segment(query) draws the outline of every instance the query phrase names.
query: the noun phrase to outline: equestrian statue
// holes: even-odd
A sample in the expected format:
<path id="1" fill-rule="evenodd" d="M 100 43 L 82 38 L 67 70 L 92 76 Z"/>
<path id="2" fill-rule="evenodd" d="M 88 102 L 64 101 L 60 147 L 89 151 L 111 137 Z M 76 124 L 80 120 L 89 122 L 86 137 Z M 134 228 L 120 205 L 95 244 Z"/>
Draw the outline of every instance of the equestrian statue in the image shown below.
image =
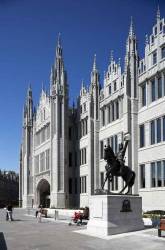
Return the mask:
<path id="1" fill-rule="evenodd" d="M 124 138 L 124 145 L 121 143 L 119 146 L 119 151 L 116 156 L 112 149 L 109 145 L 104 149 L 104 159 L 107 163 L 105 167 L 106 172 L 106 176 L 104 182 L 102 186 L 102 190 L 104 190 L 104 186 L 107 180 L 110 180 L 108 181 L 112 182 L 114 176 L 120 177 L 124 180 L 125 184 L 125 185 L 121 191 L 119 192 L 120 194 L 124 192 L 124 191 L 128 186 L 128 189 L 126 193 L 124 194 L 128 194 L 131 188 L 134 184 L 135 180 L 135 172 L 131 170 L 128 166 L 125 166 L 125 162 L 124 158 L 127 146 L 130 139 L 129 138 L 129 134 L 127 134 Z"/>

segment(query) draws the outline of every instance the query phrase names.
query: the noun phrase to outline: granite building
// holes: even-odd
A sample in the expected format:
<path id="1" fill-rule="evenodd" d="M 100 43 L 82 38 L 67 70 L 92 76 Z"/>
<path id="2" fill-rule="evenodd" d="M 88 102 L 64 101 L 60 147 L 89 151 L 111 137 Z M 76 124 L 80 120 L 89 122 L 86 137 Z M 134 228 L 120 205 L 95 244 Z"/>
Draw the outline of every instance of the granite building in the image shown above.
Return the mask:
<path id="1" fill-rule="evenodd" d="M 104 75 L 104 80 L 101 88 L 100 76 L 97 68 L 95 55 L 88 88 L 82 83 L 76 107 L 69 107 L 67 74 L 64 66 L 63 49 L 59 38 L 57 42 L 55 63 L 51 70 L 50 79 L 50 94 L 42 89 L 38 106 L 34 109 L 31 86 L 28 90 L 23 115 L 23 135 L 21 147 L 20 176 L 20 200 L 23 200 L 23 207 L 36 206 L 41 203 L 45 206 L 61 208 L 68 207 L 82 207 L 87 206 L 90 195 L 94 194 L 95 189 L 100 188 L 105 176 L 105 162 L 103 158 L 104 146 L 109 144 L 117 154 L 119 145 L 123 140 L 125 134 L 129 133 L 131 137 L 126 153 L 126 165 L 130 166 L 136 173 L 136 180 L 132 192 L 135 194 L 139 193 L 143 199 L 143 209 L 164 209 L 165 203 L 162 198 L 165 194 L 165 68 L 165 23 L 164 18 L 160 19 L 160 13 L 158 9 L 156 21 L 150 36 L 146 36 L 145 55 L 143 59 L 139 58 L 136 37 L 132 21 L 126 43 L 126 51 L 124 63 L 124 70 L 121 69 L 120 61 L 116 62 L 111 54 L 110 62 Z M 106 183 L 106 189 L 116 192 L 122 189 L 123 183 L 120 177 L 113 179 L 112 183 Z"/>

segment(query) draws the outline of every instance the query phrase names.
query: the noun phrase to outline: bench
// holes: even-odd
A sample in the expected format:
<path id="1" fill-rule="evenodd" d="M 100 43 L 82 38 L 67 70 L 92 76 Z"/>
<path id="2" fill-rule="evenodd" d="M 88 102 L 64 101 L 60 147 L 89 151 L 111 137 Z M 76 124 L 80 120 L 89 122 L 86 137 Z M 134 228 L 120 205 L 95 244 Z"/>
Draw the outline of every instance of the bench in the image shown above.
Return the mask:
<path id="1" fill-rule="evenodd" d="M 42 215 L 46 216 L 44 217 L 47 218 L 47 209 L 42 209 Z"/>
<path id="2" fill-rule="evenodd" d="M 42 209 L 41 212 L 42 216 L 46 216 L 44 217 L 47 218 L 47 209 Z M 38 209 L 35 214 L 36 218 L 37 218 L 38 213 Z"/>
<path id="3" fill-rule="evenodd" d="M 165 231 L 165 219 L 160 219 L 160 224 L 158 230 L 158 237 L 161 237 L 161 231 Z"/>

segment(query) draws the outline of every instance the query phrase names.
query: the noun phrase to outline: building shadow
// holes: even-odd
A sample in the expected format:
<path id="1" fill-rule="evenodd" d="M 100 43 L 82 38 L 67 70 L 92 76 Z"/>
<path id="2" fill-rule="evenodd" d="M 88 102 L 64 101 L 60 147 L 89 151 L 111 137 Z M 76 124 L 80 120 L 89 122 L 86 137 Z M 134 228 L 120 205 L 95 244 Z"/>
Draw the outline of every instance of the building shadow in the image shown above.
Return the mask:
<path id="1" fill-rule="evenodd" d="M 1 231 L 0 233 L 0 250 L 7 250 L 7 247 L 6 242 L 4 236 L 4 235 Z"/>

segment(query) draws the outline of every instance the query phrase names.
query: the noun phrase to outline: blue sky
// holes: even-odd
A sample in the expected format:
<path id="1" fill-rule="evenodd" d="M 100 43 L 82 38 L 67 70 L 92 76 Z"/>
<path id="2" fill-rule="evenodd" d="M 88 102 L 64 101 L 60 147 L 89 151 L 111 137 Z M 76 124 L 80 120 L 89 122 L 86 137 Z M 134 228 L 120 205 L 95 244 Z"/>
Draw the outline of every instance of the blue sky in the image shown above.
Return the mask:
<path id="1" fill-rule="evenodd" d="M 123 60 L 130 21 L 130 17 L 133 16 L 134 23 L 139 46 L 139 53 L 141 57 L 143 53 L 146 32 L 150 35 L 152 27 L 156 19 L 156 11 L 159 3 L 161 15 L 165 17 L 165 0 L 75 0 L 0 0 L 0 105 L 1 109 L 0 116 L 1 120 L 0 125 L 0 169 L 9 169 L 18 171 L 19 167 L 19 152 L 21 140 L 22 126 L 22 111 L 28 85 L 31 84 L 33 90 L 34 102 L 38 102 L 42 84 L 42 81 L 48 90 L 49 84 L 50 67 L 54 63 L 55 53 L 55 49 L 58 33 L 61 32 L 64 57 L 65 69 L 67 70 L 70 89 L 71 102 L 79 93 L 82 78 L 87 86 L 89 85 L 90 73 L 92 66 L 95 52 L 97 56 L 97 64 L 102 80 L 103 73 L 107 68 L 111 50 L 114 50 L 114 57 L 117 61 L 119 57 Z"/>

